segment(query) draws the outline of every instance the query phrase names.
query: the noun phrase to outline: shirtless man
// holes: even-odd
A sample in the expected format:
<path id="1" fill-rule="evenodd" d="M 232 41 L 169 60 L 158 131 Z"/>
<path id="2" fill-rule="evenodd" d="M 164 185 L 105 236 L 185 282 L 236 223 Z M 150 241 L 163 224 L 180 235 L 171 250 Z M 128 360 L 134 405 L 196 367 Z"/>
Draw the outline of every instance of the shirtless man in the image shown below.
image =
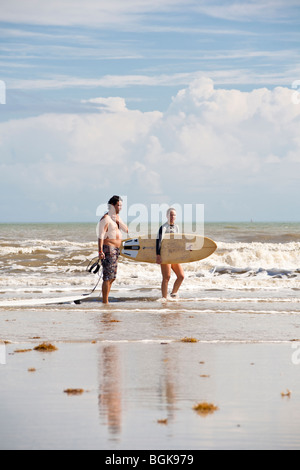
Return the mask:
<path id="1" fill-rule="evenodd" d="M 103 216 L 100 223 L 98 243 L 99 253 L 99 257 L 102 261 L 103 271 L 103 283 L 102 287 L 103 301 L 104 305 L 109 303 L 109 294 L 113 283 L 117 277 L 118 259 L 120 255 L 120 249 L 122 242 L 122 236 L 121 231 L 128 233 L 128 227 L 124 224 L 119 215 L 122 208 L 122 199 L 118 196 L 113 196 L 108 203 L 109 212 Z"/>

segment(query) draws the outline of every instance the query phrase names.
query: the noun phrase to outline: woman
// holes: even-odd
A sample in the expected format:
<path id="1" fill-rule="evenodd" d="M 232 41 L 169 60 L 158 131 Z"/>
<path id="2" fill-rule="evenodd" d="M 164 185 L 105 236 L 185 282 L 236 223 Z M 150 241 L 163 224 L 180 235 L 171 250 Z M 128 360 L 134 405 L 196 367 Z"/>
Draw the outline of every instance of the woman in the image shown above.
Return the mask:
<path id="1" fill-rule="evenodd" d="M 184 270 L 180 264 L 162 264 L 161 252 L 162 242 L 165 234 L 175 233 L 179 233 L 179 227 L 175 225 L 176 217 L 176 211 L 174 208 L 170 208 L 167 213 L 168 222 L 161 226 L 158 233 L 156 244 L 156 256 L 157 254 L 156 262 L 161 265 L 162 277 L 163 277 L 162 284 L 162 295 L 163 299 L 167 300 L 168 294 L 168 286 L 171 276 L 171 271 L 173 270 L 177 277 L 172 290 L 171 297 L 176 298 L 178 297 L 178 292 L 181 285 L 184 280 Z"/>

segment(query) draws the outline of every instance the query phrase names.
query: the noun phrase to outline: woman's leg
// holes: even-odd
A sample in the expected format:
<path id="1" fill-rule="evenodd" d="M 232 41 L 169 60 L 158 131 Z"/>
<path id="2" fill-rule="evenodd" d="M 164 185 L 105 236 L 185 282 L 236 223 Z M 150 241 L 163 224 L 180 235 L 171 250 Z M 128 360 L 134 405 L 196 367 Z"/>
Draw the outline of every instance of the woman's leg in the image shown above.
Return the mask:
<path id="1" fill-rule="evenodd" d="M 172 270 L 173 270 L 177 277 L 176 281 L 175 281 L 173 289 L 172 294 L 177 294 L 184 280 L 185 274 L 184 276 L 184 271 L 181 265 L 179 264 L 175 264 L 171 266 Z"/>
<path id="2" fill-rule="evenodd" d="M 162 263 L 161 268 L 163 278 L 162 283 L 162 297 L 166 299 L 168 295 L 168 286 L 171 276 L 171 265 L 163 264 Z"/>

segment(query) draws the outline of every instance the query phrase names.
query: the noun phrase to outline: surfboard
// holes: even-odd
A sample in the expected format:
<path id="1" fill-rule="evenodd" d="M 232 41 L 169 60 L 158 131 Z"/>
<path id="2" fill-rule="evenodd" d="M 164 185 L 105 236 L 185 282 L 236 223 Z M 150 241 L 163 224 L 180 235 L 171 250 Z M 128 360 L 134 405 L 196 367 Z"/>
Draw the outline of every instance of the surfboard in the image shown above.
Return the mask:
<path id="1" fill-rule="evenodd" d="M 73 304 L 80 305 L 83 303 L 89 303 L 102 304 L 102 296 L 87 296 L 81 295 L 81 296 L 50 298 L 29 299 L 11 300 L 0 301 L 0 308 L 9 308 L 34 307 L 56 305 Z M 109 297 L 109 303 L 118 303 L 130 301 L 139 301 L 139 298 L 132 298 L 120 297 L 122 298 Z"/>
<path id="2" fill-rule="evenodd" d="M 80 295 L 74 296 L 55 298 L 39 298 L 14 300 L 10 300 L 0 301 L 0 308 L 23 307 L 32 307 L 36 306 L 57 305 L 67 303 L 79 303 L 82 301 L 87 301 L 88 297 L 89 296 Z"/>
<path id="3" fill-rule="evenodd" d="M 205 259 L 213 254 L 217 250 L 217 245 L 213 240 L 199 235 L 179 234 L 166 234 L 162 242 L 161 256 L 163 264 L 180 264 L 189 263 Z M 156 263 L 156 238 L 146 237 L 141 237 L 128 239 L 123 242 L 121 249 L 121 255 L 126 258 L 137 262 Z"/>

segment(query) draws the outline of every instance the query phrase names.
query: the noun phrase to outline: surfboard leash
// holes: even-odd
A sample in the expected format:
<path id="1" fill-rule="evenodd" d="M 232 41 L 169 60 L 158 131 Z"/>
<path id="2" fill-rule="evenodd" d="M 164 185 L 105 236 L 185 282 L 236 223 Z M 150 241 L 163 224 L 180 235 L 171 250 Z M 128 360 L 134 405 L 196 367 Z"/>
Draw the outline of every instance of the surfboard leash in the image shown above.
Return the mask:
<path id="1" fill-rule="evenodd" d="M 84 296 L 88 296 L 92 295 L 97 288 L 103 276 L 103 269 L 99 258 L 93 258 L 89 263 L 86 269 L 87 272 L 94 274 L 98 274 L 98 280 L 95 286 L 91 292 L 87 294 L 83 294 Z"/>

